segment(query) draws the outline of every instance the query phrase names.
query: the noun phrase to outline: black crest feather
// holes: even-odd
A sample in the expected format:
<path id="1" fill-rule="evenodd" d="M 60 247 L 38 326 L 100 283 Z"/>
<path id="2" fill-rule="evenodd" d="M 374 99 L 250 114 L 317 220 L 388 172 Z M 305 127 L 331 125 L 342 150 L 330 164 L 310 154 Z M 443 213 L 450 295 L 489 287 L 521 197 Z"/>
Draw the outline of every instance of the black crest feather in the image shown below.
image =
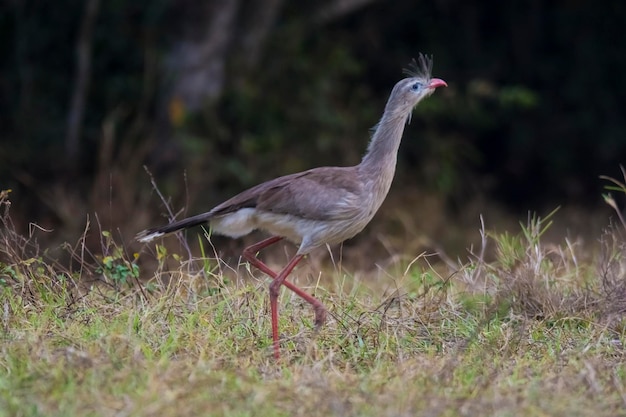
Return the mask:
<path id="1" fill-rule="evenodd" d="M 426 79 L 430 79 L 432 70 L 433 62 L 432 55 L 430 56 L 420 53 L 417 62 L 414 58 L 409 65 L 409 68 L 404 69 L 403 73 L 411 77 L 414 77 Z"/>

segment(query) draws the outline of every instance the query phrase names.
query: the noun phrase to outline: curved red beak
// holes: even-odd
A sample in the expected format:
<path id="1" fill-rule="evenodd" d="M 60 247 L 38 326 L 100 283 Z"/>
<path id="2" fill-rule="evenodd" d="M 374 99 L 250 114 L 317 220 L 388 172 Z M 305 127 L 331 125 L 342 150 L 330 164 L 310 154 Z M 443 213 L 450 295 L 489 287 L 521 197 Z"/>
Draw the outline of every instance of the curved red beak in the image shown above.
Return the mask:
<path id="1" fill-rule="evenodd" d="M 444 80 L 436 78 L 432 78 L 429 83 L 428 86 L 428 88 L 434 89 L 440 87 L 447 87 L 447 83 Z"/>

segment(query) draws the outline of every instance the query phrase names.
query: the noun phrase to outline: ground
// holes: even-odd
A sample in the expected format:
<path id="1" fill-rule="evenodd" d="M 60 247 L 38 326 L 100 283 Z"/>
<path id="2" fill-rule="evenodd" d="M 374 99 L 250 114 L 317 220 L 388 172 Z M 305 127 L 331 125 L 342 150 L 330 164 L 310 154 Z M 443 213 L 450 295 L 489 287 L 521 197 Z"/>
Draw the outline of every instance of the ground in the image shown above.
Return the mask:
<path id="1" fill-rule="evenodd" d="M 532 217 L 516 231 L 501 233 L 480 229 L 481 241 L 465 259 L 433 265 L 434 256 L 400 257 L 373 272 L 354 272 L 336 263 L 321 267 L 308 258 L 294 273 L 292 280 L 323 301 L 329 311 L 329 320 L 319 332 L 314 331 L 312 308 L 286 289 L 280 299 L 281 360 L 273 359 L 268 308 L 268 278 L 244 263 L 229 265 L 211 254 L 209 242 L 201 248 L 204 256 L 190 261 L 158 244 L 140 255 L 130 254 L 106 232 L 102 232 L 103 254 L 82 253 L 80 245 L 66 248 L 76 260 L 71 268 L 51 261 L 32 241 L 12 230 L 6 210 L 0 234 L 0 292 L 2 339 L 0 362 L 0 416 L 160 416 L 164 415 L 275 416 L 541 416 L 626 416 L 625 323 L 626 263 L 622 225 L 609 228 L 591 248 L 564 238 L 559 242 L 543 243 L 555 215 Z M 139 262 L 142 256 L 153 256 L 159 266 L 146 277 Z M 492 260 L 484 258 L 489 247 Z"/>

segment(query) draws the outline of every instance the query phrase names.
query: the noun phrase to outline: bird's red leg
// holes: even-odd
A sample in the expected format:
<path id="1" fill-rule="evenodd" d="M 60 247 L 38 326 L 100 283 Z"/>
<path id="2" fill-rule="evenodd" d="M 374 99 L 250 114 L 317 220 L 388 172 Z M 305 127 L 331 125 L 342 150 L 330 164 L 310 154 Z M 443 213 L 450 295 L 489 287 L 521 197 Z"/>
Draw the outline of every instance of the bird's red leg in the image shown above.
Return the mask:
<path id="1" fill-rule="evenodd" d="M 257 252 L 283 239 L 282 237 L 274 236 L 245 248 L 243 252 L 244 258 L 250 262 L 254 266 L 274 279 L 277 279 L 278 274 L 269 268 L 269 267 L 256 257 Z M 288 288 L 314 307 L 315 315 L 315 322 L 316 328 L 320 327 L 324 324 L 326 317 L 326 310 L 323 304 L 317 299 L 296 286 L 290 282 L 285 280 L 283 284 Z"/>
<path id="2" fill-rule="evenodd" d="M 270 298 L 272 317 L 272 327 L 275 353 L 275 357 L 278 358 L 278 321 L 277 298 L 280 285 L 284 285 L 313 306 L 315 313 L 315 319 L 316 329 L 318 329 L 324 324 L 326 317 L 326 310 L 322 303 L 314 297 L 299 288 L 285 279 L 302 258 L 302 255 L 294 257 L 284 269 L 278 274 L 272 270 L 255 256 L 257 252 L 264 248 L 280 241 L 283 237 L 273 236 L 244 249 L 243 256 L 254 266 L 274 279 L 270 287 Z M 272 286 L 276 285 L 275 289 L 276 297 L 272 298 Z M 281 277 L 280 284 L 275 283 L 279 277 Z"/>
<path id="3" fill-rule="evenodd" d="M 257 243 L 246 247 L 243 251 L 243 255 L 248 261 L 261 270 L 274 278 L 275 273 L 270 270 L 261 262 L 256 258 L 256 254 L 261 250 L 283 239 L 282 237 L 278 236 L 272 236 Z M 261 264 L 262 266 L 257 265 L 257 262 Z M 264 270 L 264 268 L 269 270 L 269 272 Z"/>
<path id="4" fill-rule="evenodd" d="M 284 284 L 290 288 L 295 288 L 300 292 L 305 293 L 292 284 L 285 280 L 287 277 L 297 264 L 303 257 L 303 255 L 295 255 L 289 262 L 277 275 L 269 286 L 272 324 L 272 332 L 274 347 L 274 355 L 277 360 L 280 356 L 279 349 L 278 314 L 278 304 L 277 304 L 280 286 Z M 307 294 L 308 298 L 313 298 L 312 297 Z M 317 309 L 316 311 L 316 317 L 317 315 Z"/>

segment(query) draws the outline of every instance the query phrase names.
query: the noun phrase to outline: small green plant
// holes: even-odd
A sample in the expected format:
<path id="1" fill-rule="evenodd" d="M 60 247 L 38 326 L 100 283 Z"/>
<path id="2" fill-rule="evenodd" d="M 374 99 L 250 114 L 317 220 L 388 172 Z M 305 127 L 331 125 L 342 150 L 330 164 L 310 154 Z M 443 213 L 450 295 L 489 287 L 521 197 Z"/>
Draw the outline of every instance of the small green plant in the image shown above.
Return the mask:
<path id="1" fill-rule="evenodd" d="M 107 231 L 101 231 L 105 243 L 104 252 L 109 254 L 102 258 L 95 270 L 96 273 L 101 275 L 106 281 L 112 283 L 115 289 L 119 290 L 125 285 L 130 286 L 134 283 L 138 282 L 140 271 L 139 265 L 136 262 L 140 256 L 134 252 L 132 261 L 127 259 L 122 248 L 113 241 L 111 234 Z"/>
<path id="2" fill-rule="evenodd" d="M 5 263 L 0 262 L 0 286 L 5 286 L 9 285 L 9 281 L 13 281 L 17 280 L 17 272 L 13 266 L 4 264 Z"/>
<path id="3" fill-rule="evenodd" d="M 117 286 L 122 286 L 130 283 L 131 279 L 139 279 L 139 266 L 133 262 L 129 262 L 121 257 L 111 256 L 107 256 L 102 259 L 101 266 L 95 269 L 97 273 L 102 274 L 113 282 Z"/>
<path id="4" fill-rule="evenodd" d="M 205 241 L 212 245 L 211 240 L 211 230 L 203 229 L 204 233 L 203 236 L 198 236 L 199 248 L 200 248 L 202 264 L 202 269 L 204 276 L 217 278 L 217 285 L 213 285 L 207 288 L 207 295 L 211 296 L 219 293 L 223 289 L 225 285 L 228 285 L 229 281 L 222 276 L 220 279 L 219 261 L 213 262 L 211 258 L 207 254 L 205 246 Z"/>
<path id="5" fill-rule="evenodd" d="M 612 185 L 606 185 L 605 188 L 610 191 L 617 191 L 625 195 L 626 195 L 626 170 L 621 164 L 620 167 L 621 171 L 624 178 L 623 182 L 612 177 L 606 176 L 600 176 L 600 178 L 604 179 L 614 184 Z M 610 207 L 614 209 L 622 225 L 626 230 L 626 221 L 623 216 L 622 212 L 618 206 L 615 200 L 610 193 L 608 193 L 603 195 L 604 200 Z"/>

